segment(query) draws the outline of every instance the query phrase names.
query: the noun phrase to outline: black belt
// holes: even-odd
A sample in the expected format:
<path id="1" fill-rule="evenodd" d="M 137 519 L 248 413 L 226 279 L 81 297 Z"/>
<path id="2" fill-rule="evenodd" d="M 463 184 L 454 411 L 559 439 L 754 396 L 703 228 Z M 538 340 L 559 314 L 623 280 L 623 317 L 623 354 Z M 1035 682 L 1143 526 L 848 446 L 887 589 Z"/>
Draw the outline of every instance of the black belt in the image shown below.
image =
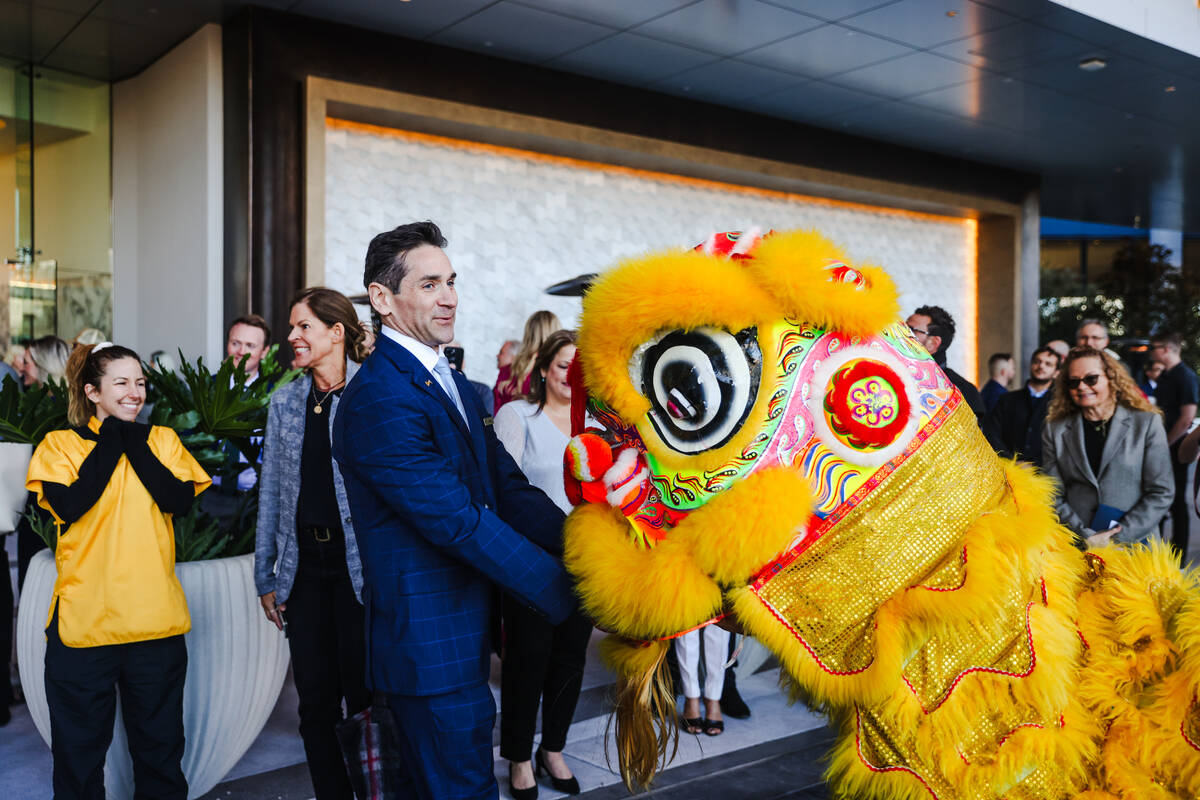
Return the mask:
<path id="1" fill-rule="evenodd" d="M 322 544 L 325 544 L 335 540 L 340 541 L 345 537 L 341 526 L 310 526 L 301 526 L 299 530 L 303 540 L 311 541 Z"/>

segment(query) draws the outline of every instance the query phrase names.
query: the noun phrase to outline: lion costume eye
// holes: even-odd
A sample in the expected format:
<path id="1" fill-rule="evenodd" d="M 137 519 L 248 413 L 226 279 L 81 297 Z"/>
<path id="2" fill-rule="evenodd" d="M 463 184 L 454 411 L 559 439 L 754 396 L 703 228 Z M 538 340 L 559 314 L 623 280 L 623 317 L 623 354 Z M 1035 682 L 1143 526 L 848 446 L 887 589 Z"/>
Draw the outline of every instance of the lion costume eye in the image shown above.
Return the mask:
<path id="1" fill-rule="evenodd" d="M 719 329 L 706 327 L 688 331 L 674 331 L 663 334 L 639 348 L 631 364 L 631 378 L 651 403 L 650 422 L 665 443 L 678 452 L 695 453 L 721 446 L 729 440 L 746 419 L 757 395 L 762 359 L 755 328 L 748 328 L 734 334 Z"/>

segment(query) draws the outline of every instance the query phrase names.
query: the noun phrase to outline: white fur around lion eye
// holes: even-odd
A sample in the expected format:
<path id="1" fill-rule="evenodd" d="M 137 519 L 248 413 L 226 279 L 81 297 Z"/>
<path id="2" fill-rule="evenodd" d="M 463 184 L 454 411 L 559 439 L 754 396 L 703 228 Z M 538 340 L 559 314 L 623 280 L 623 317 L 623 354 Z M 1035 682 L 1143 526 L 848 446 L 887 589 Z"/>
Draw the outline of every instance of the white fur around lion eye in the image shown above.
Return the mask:
<path id="1" fill-rule="evenodd" d="M 635 386 L 651 403 L 649 420 L 666 445 L 680 453 L 696 453 L 719 447 L 728 441 L 744 422 L 756 398 L 760 379 L 762 358 L 755 328 L 749 328 L 734 334 L 717 328 L 704 327 L 689 331 L 677 330 L 663 333 L 639 347 L 630 362 L 630 376 Z"/>

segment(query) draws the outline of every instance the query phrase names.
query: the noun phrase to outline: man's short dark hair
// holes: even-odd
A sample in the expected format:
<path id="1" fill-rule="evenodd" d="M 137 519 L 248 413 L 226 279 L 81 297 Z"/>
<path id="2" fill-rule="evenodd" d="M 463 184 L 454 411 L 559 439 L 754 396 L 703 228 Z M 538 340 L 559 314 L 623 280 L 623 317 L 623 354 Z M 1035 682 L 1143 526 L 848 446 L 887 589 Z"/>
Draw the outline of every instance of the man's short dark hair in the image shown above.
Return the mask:
<path id="1" fill-rule="evenodd" d="M 1038 355 L 1044 353 L 1048 354 L 1054 357 L 1057 366 L 1061 366 L 1062 357 L 1058 352 L 1047 346 L 1040 346 L 1031 353 L 1030 360 L 1031 365 Z"/>
<path id="2" fill-rule="evenodd" d="M 1177 332 L 1169 331 L 1154 334 L 1151 340 L 1151 344 L 1157 344 L 1172 345 L 1176 350 L 1181 350 L 1183 345 L 1183 336 Z"/>
<path id="3" fill-rule="evenodd" d="M 943 353 L 948 349 L 952 342 L 955 334 L 956 328 L 953 318 L 946 310 L 938 306 L 922 306 L 914 310 L 914 314 L 928 317 L 931 321 L 928 327 L 928 335 L 941 337 L 941 342 L 937 353 Z"/>
<path id="4" fill-rule="evenodd" d="M 249 314 L 237 318 L 231 322 L 227 329 L 226 340 L 228 340 L 234 326 L 241 324 L 257 328 L 263 331 L 264 337 L 264 347 L 269 346 L 271 342 L 271 330 L 265 318 L 257 314 Z"/>
<path id="5" fill-rule="evenodd" d="M 1009 361 L 1013 359 L 1011 353 L 994 353 L 989 358 L 988 363 L 989 369 L 994 368 L 996 364 L 1005 361 Z"/>
<path id="6" fill-rule="evenodd" d="M 370 243 L 366 254 L 363 285 L 369 288 L 371 283 L 378 283 L 397 293 L 407 271 L 406 258 L 408 252 L 422 245 L 430 245 L 444 249 L 448 242 L 436 224 L 431 221 L 404 224 L 375 236 Z"/>

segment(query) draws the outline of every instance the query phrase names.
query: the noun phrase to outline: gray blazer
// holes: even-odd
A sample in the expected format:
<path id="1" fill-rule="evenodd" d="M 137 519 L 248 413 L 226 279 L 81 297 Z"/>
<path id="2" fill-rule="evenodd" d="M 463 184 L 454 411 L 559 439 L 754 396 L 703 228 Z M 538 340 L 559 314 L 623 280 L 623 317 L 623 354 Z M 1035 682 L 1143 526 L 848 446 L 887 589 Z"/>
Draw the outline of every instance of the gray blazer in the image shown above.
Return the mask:
<path id="1" fill-rule="evenodd" d="M 284 602 L 290 594 L 298 566 L 299 556 L 296 527 L 296 516 L 300 485 L 300 474 L 307 398 L 313 380 L 306 374 L 276 391 L 271 399 L 263 449 L 255 553 L 255 588 L 260 596 L 272 591 L 276 592 L 276 602 Z M 333 460 L 333 472 L 336 497 L 343 524 L 347 565 L 356 595 L 361 599 L 362 579 L 361 565 L 343 480 L 338 464 Z M 348 360 L 346 378 L 347 384 L 358 369 L 358 364 Z M 337 411 L 340 398 L 334 395 L 330 412 L 331 426 Z"/>
<path id="2" fill-rule="evenodd" d="M 1061 522 L 1083 538 L 1094 533 L 1089 526 L 1100 503 L 1126 510 L 1120 522 L 1123 529 L 1113 540 L 1126 542 L 1143 541 L 1158 535 L 1158 524 L 1170 508 L 1174 495 L 1174 480 L 1165 431 L 1160 416 L 1152 412 L 1131 410 L 1117 405 L 1102 453 L 1099 475 L 1094 474 L 1086 456 L 1082 416 L 1077 412 L 1064 419 L 1046 422 L 1043 432 L 1043 471 L 1060 484 L 1056 509 Z"/>

